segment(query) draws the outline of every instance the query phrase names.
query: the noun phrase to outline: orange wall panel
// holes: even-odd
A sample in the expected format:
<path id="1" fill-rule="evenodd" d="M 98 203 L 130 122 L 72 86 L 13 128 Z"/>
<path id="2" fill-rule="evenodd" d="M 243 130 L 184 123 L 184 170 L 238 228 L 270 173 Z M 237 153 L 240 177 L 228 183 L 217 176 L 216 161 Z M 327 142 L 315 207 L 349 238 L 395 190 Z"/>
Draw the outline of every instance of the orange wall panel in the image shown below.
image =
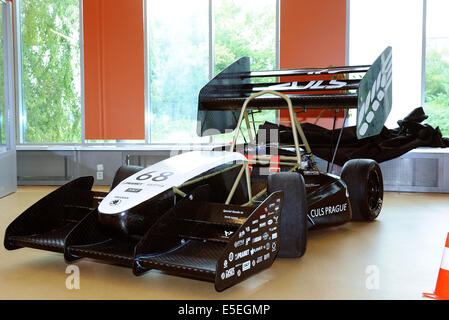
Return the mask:
<path id="1" fill-rule="evenodd" d="M 341 66 L 345 65 L 346 55 L 346 0 L 281 0 L 280 9 L 280 68 L 285 69 L 314 67 Z M 334 111 L 325 111 L 321 117 L 317 124 L 331 129 L 334 115 Z M 316 117 L 320 112 L 320 110 L 311 110 L 304 113 L 298 114 L 299 120 L 314 123 Z M 289 120 L 288 111 L 284 110 L 280 114 L 281 121 Z M 343 114 L 341 111 L 336 125 L 341 127 Z"/>
<path id="2" fill-rule="evenodd" d="M 84 57 L 85 116 L 85 136 L 87 140 L 145 140 L 145 90 L 143 1 L 139 0 L 89 0 L 83 1 Z"/>

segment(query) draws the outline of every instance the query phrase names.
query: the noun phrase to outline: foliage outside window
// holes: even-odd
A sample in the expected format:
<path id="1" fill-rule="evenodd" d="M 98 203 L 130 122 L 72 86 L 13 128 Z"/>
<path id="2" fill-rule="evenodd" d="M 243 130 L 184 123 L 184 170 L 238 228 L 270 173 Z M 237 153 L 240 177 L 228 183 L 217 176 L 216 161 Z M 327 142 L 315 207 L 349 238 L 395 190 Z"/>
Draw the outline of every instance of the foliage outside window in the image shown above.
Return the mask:
<path id="1" fill-rule="evenodd" d="M 149 58 L 150 66 L 149 75 L 150 97 L 150 142 L 155 143 L 167 142 L 174 143 L 187 143 L 198 139 L 196 135 L 196 122 L 197 96 L 201 88 L 208 80 L 209 69 L 208 22 L 208 0 L 191 1 L 167 0 L 163 1 L 151 0 L 148 6 L 148 14 Z"/>
<path id="2" fill-rule="evenodd" d="M 79 0 L 56 1 L 52 0 L 21 0 L 19 4 L 21 22 L 20 27 L 21 34 L 22 64 L 22 86 L 23 104 L 21 112 L 21 141 L 28 143 L 66 143 L 81 142 L 81 92 L 80 69 L 80 43 Z"/>
<path id="3" fill-rule="evenodd" d="M 231 0 L 214 0 L 215 49 L 215 74 L 219 73 L 234 61 L 244 56 L 250 57 L 252 71 L 272 70 L 276 69 L 276 1 L 272 0 L 249 0 L 245 1 Z M 276 122 L 276 112 L 273 110 L 268 110 L 253 114 L 256 124 L 260 124 L 265 121 Z M 231 138 L 229 134 L 225 134 L 216 138 L 215 141 L 230 141 Z M 274 79 L 259 78 L 258 82 L 269 82 Z M 245 135 L 247 130 L 246 126 L 241 126 Z M 243 137 L 239 135 L 239 140 L 242 141 Z"/>
<path id="4" fill-rule="evenodd" d="M 447 0 L 431 0 L 427 2 L 427 6 L 426 49 L 426 75 L 425 110 L 428 117 L 427 122 L 435 127 L 439 127 L 444 136 L 449 136 L 449 23 L 446 16 L 449 9 L 449 4 Z"/>
<path id="5" fill-rule="evenodd" d="M 162 1 L 148 0 L 149 49 L 150 119 L 150 139 L 152 143 L 168 142 L 172 143 L 209 142 L 209 138 L 200 138 L 196 135 L 198 92 L 209 80 L 209 38 L 209 1 L 182 1 L 178 0 Z M 275 68 L 276 48 L 276 0 L 251 0 L 247 1 L 225 0 L 213 0 L 214 44 L 214 73 L 217 74 L 234 61 L 244 56 L 250 56 L 252 63 L 251 70 L 269 70 Z M 256 115 L 256 120 L 275 120 L 275 111 Z M 225 135 L 217 140 L 230 139 Z"/>

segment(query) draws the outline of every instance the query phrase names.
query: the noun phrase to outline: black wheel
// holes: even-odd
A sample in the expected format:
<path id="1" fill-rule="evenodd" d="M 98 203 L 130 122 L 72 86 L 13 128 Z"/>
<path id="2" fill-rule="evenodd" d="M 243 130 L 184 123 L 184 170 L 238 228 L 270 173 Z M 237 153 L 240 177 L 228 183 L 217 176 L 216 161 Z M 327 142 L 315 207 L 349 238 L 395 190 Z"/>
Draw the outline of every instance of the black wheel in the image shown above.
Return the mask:
<path id="1" fill-rule="evenodd" d="M 376 219 L 380 213 L 383 201 L 383 181 L 381 169 L 376 161 L 368 159 L 354 159 L 346 162 L 342 169 L 341 178 L 345 183 L 347 187 L 351 204 L 352 214 L 352 220 L 357 221 L 371 221 Z"/>
<path id="2" fill-rule="evenodd" d="M 145 168 L 144 167 L 138 166 L 136 166 L 124 165 L 119 168 L 116 172 L 113 181 L 111 185 L 110 190 L 112 190 L 122 181 L 127 178 Z"/>
<path id="3" fill-rule="evenodd" d="M 267 188 L 268 195 L 276 191 L 284 191 L 284 200 L 281 214 L 280 235 L 280 249 L 277 257 L 288 258 L 297 258 L 303 256 L 306 250 L 307 238 L 307 223 L 306 194 L 304 178 L 301 174 L 293 172 L 282 172 L 268 175 Z"/>

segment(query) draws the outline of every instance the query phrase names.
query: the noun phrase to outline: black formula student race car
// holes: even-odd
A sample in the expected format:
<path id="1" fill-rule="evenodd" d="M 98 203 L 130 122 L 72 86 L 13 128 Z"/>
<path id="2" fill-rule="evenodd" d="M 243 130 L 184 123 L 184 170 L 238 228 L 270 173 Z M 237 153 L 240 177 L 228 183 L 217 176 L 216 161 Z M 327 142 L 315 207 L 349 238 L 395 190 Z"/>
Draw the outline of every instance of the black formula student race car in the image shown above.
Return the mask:
<path id="1" fill-rule="evenodd" d="M 217 291 L 221 291 L 270 266 L 276 257 L 297 258 L 305 253 L 307 241 L 307 230 L 340 224 L 353 220 L 374 220 L 381 212 L 383 193 L 382 175 L 377 162 L 366 159 L 349 160 L 344 166 L 340 177 L 319 170 L 314 156 L 295 114 L 295 108 L 358 109 L 357 135 L 362 139 L 379 133 L 391 108 L 391 48 L 387 48 L 372 66 L 339 67 L 250 72 L 248 57 L 238 60 L 210 81 L 199 93 L 198 132 L 200 136 L 225 132 L 229 129 L 237 129 L 229 146 L 208 151 L 193 151 L 176 155 L 148 167 L 124 166 L 117 170 L 109 193 L 92 191 L 93 177 L 81 177 L 57 189 L 26 210 L 9 225 L 5 234 L 4 245 L 9 250 L 27 247 L 62 253 L 67 263 L 84 257 L 132 268 L 134 274 L 139 275 L 154 269 L 181 276 L 214 282 Z M 288 109 L 291 122 L 293 145 L 284 145 L 273 139 L 266 143 L 266 135 L 273 137 L 276 133 L 251 130 L 250 120 L 253 110 Z M 251 82 L 254 77 L 313 77 L 313 80 L 275 83 Z M 238 145 L 243 120 L 247 125 L 246 133 L 250 142 Z M 346 79 L 353 73 L 362 73 L 364 78 Z"/>

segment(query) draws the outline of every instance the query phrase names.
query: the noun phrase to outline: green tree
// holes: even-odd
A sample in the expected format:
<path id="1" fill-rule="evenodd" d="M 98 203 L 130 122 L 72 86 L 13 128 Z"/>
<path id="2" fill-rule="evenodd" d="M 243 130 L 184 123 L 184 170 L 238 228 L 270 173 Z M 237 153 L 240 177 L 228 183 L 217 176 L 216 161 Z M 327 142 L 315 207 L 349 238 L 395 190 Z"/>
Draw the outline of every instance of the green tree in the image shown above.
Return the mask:
<path id="1" fill-rule="evenodd" d="M 425 113 L 429 116 L 426 122 L 435 127 L 439 127 L 444 137 L 445 136 L 449 136 L 449 62 L 443 58 L 444 52 L 439 52 L 433 49 L 429 49 L 426 54 L 426 82 L 425 105 Z"/>
<path id="2" fill-rule="evenodd" d="M 242 57 L 246 56 L 250 57 L 251 67 L 252 71 L 272 70 L 276 68 L 276 1 L 270 0 L 249 0 L 245 1 L 231 0 L 214 0 L 215 8 L 215 15 L 214 19 L 215 29 L 215 74 L 219 73 L 233 62 Z M 267 121 L 276 122 L 276 111 L 270 110 L 254 113 L 254 118 L 257 123 L 261 123 Z M 230 134 L 225 134 L 215 140 L 228 141 L 232 138 Z M 273 78 L 261 78 L 252 81 L 257 82 L 272 82 Z M 242 125 L 244 134 L 247 136 L 247 128 Z M 240 135 L 240 141 L 244 140 Z"/>
<path id="3" fill-rule="evenodd" d="M 216 4 L 214 21 L 215 25 L 215 69 L 216 73 L 221 71 L 234 61 L 244 56 L 249 56 L 251 60 L 251 70 L 271 70 L 275 68 L 276 48 L 275 26 L 276 18 L 276 2 L 272 0 L 249 0 L 245 1 L 231 0 L 218 0 L 214 2 Z"/>
<path id="4" fill-rule="evenodd" d="M 53 142 L 81 142 L 81 106 L 80 89 L 79 0 L 56 1 L 52 0 L 22 0 L 21 11 L 23 103 L 24 107 L 22 113 L 24 120 L 24 142 L 38 143 Z"/>

